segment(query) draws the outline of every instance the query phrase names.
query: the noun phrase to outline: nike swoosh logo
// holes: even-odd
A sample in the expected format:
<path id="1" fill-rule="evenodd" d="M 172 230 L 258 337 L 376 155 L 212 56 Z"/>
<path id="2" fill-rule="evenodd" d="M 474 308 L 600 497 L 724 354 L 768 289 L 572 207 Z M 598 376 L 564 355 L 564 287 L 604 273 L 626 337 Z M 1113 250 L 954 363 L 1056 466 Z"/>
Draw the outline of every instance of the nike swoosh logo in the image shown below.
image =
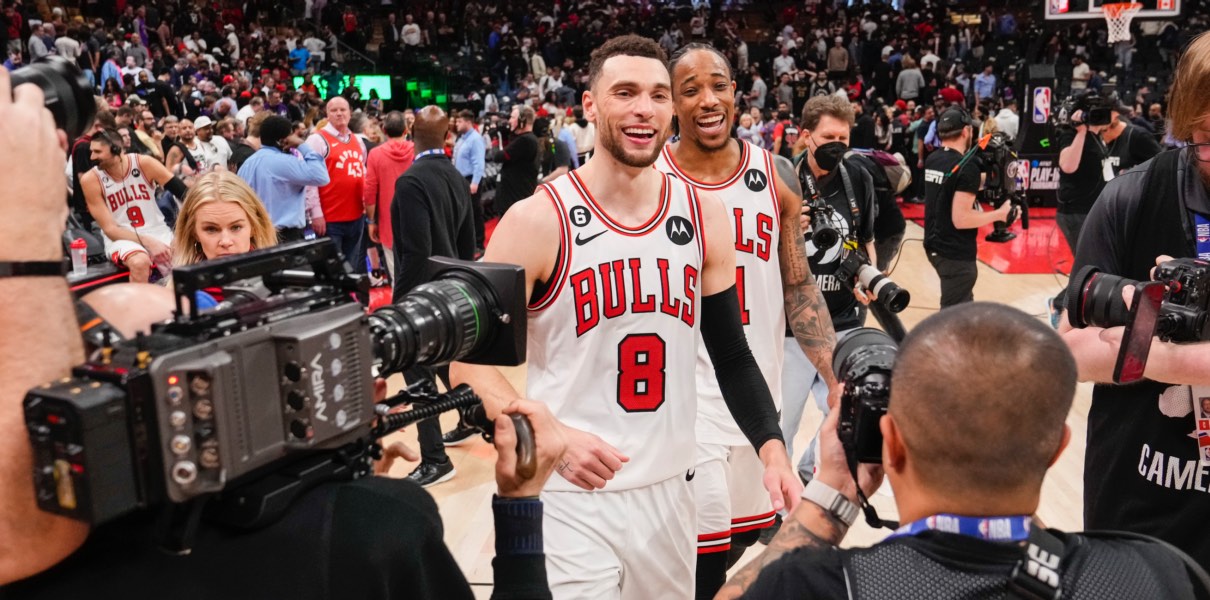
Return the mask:
<path id="1" fill-rule="evenodd" d="M 586 237 L 582 237 L 578 233 L 575 240 L 576 245 L 581 246 L 586 244 L 596 238 L 607 232 L 605 231 L 601 231 L 593 235 Z"/>
<path id="2" fill-rule="evenodd" d="M 695 476 L 695 470 L 691 470 L 686 473 L 686 474 L 685 478 L 687 482 L 693 480 Z"/>

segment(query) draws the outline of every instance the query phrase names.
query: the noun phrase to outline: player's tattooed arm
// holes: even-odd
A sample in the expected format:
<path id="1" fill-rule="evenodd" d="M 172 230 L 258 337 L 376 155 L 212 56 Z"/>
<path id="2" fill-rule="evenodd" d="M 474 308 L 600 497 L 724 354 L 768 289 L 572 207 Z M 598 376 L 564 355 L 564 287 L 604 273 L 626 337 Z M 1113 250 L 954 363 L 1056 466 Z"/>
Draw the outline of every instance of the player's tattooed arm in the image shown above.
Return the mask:
<path id="1" fill-rule="evenodd" d="M 797 175 L 789 160 L 776 155 L 774 162 L 778 176 L 777 189 L 781 204 L 781 227 L 779 245 L 779 255 L 786 314 L 789 327 L 805 354 L 819 372 L 831 389 L 836 389 L 832 365 L 832 356 L 836 341 L 836 336 L 826 304 L 816 285 L 815 279 L 810 269 L 799 219 L 802 208 L 801 191 Z"/>
<path id="2" fill-rule="evenodd" d="M 765 550 L 733 576 L 720 591 L 715 600 L 737 598 L 744 594 L 759 576 L 762 570 L 779 559 L 787 553 L 800 548 L 819 549 L 831 548 L 838 545 L 847 532 L 848 527 L 836 517 L 812 502 L 804 501 L 795 508 Z"/>

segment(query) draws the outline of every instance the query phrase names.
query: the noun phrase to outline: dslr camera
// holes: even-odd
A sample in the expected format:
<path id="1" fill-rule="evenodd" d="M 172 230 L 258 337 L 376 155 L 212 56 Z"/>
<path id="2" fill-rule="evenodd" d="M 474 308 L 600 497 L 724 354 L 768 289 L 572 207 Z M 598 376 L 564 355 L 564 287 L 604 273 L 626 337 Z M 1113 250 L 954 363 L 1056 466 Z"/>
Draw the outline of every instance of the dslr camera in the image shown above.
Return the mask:
<path id="1" fill-rule="evenodd" d="M 834 274 L 838 281 L 844 282 L 849 289 L 853 289 L 859 284 L 875 294 L 877 301 L 892 313 L 899 313 L 910 304 L 910 293 L 896 284 L 891 278 L 880 271 L 872 264 L 868 256 L 852 234 L 844 238 L 840 265 Z M 810 238 L 818 252 L 822 252 L 842 242 L 840 233 L 829 224 L 835 209 L 824 200 L 820 199 L 815 201 L 804 200 L 804 208 L 811 220 Z"/>
<path id="2" fill-rule="evenodd" d="M 1154 282 L 1141 282 L 1101 272 L 1095 266 L 1086 266 L 1071 278 L 1066 294 L 1069 322 L 1074 328 L 1126 326 L 1114 370 L 1114 382 L 1127 383 L 1142 379 L 1153 336 L 1167 342 L 1196 342 L 1210 339 L 1210 262 L 1201 259 L 1181 258 L 1162 263 L 1154 270 Z M 1128 308 L 1122 292 L 1128 287 L 1134 287 L 1133 300 Z"/>
<path id="3" fill-rule="evenodd" d="M 861 327 L 838 342 L 834 351 L 833 366 L 837 381 L 843 385 L 838 428 L 838 433 L 849 463 L 854 466 L 859 463 L 882 463 L 882 437 L 879 427 L 880 418 L 886 414 L 890 396 L 892 370 L 898 349 L 898 343 L 882 330 Z"/>
<path id="4" fill-rule="evenodd" d="M 403 425 L 478 401 L 464 385 L 446 395 L 401 393 L 387 404 L 420 399 L 426 407 L 391 415 L 374 403 L 374 376 L 386 377 L 417 364 L 437 365 L 456 360 L 485 364 L 516 365 L 524 362 L 526 317 L 523 270 L 518 266 L 431 259 L 431 280 L 395 303 L 368 313 L 354 296 L 364 296 L 369 286 L 364 276 L 349 274 L 333 241 L 326 238 L 277 246 L 173 270 L 176 316 L 132 340 L 103 340 L 87 362 L 74 368 L 71 376 L 30 389 L 24 401 L 24 415 L 33 450 L 36 500 L 41 509 L 98 526 L 139 508 L 204 506 L 212 520 L 245 528 L 259 527 L 278 517 L 300 493 L 327 480 L 365 476 L 381 452 L 378 439 Z M 220 305 L 202 312 L 193 301 L 198 291 L 215 289 L 231 290 Z M 235 292 L 235 284 L 257 281 L 262 293 Z"/>

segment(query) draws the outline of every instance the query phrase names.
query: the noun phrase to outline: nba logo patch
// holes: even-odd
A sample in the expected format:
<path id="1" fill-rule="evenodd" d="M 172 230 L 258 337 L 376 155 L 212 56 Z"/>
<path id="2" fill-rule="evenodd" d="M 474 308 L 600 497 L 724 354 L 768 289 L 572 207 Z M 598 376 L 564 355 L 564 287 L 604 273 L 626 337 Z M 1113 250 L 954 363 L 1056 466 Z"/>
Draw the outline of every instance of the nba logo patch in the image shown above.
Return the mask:
<path id="1" fill-rule="evenodd" d="M 1033 108 L 1032 115 L 1034 123 L 1043 124 L 1049 122 L 1051 111 L 1051 88 L 1047 87 L 1038 87 L 1033 90 Z"/>

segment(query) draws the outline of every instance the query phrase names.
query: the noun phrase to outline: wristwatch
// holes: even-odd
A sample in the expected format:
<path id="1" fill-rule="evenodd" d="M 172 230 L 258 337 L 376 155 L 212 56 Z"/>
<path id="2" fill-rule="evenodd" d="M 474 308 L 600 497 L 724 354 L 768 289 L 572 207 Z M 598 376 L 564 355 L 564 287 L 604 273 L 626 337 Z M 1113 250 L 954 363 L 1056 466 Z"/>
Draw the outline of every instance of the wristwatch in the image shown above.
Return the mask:
<path id="1" fill-rule="evenodd" d="M 805 487 L 801 495 L 802 499 L 812 502 L 837 518 L 847 526 L 851 526 L 855 521 L 859 513 L 859 507 L 848 499 L 838 491 L 817 479 L 812 479 Z"/>

